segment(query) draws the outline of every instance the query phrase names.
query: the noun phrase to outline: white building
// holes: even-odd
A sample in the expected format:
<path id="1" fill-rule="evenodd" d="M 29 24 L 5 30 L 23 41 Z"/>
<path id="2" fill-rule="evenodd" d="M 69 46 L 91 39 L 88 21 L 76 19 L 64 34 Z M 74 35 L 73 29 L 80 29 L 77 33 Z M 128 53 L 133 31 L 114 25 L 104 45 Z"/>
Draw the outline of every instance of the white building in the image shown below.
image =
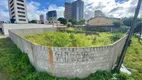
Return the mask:
<path id="1" fill-rule="evenodd" d="M 15 21 L 15 23 L 28 23 L 27 14 L 26 4 L 26 0 L 8 0 L 8 4 L 9 10 L 10 19 L 14 19 Z"/>
<path id="2" fill-rule="evenodd" d="M 40 16 L 40 21 L 44 21 L 44 15 L 42 13 Z"/>

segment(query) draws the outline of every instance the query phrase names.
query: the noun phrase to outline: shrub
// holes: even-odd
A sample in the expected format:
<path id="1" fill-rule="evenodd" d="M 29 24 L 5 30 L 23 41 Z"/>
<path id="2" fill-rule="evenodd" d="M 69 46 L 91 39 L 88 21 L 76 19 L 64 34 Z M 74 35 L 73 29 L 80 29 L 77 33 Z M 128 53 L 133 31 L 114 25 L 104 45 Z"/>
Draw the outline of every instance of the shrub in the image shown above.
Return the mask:
<path id="1" fill-rule="evenodd" d="M 67 27 L 72 27 L 72 25 L 73 24 L 69 23 L 68 22 Z"/>
<path id="2" fill-rule="evenodd" d="M 113 33 L 115 34 L 111 36 L 111 40 L 116 41 L 122 37 L 124 35 L 121 33 Z"/>
<path id="3" fill-rule="evenodd" d="M 114 27 L 121 27 L 122 26 L 122 22 L 120 21 L 116 21 L 114 22 L 113 23 Z"/>

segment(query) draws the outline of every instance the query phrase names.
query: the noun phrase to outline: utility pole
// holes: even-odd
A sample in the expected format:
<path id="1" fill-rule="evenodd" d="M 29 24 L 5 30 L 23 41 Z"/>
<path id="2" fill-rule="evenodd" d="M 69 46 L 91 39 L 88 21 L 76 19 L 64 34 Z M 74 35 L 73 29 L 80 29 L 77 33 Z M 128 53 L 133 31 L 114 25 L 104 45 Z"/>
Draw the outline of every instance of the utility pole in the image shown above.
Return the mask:
<path id="1" fill-rule="evenodd" d="M 116 66 L 115 69 L 117 72 L 120 72 L 120 69 L 124 59 L 127 49 L 130 44 L 132 35 L 133 35 L 134 29 L 134 28 L 136 25 L 136 20 L 138 16 L 141 4 L 142 0 L 139 0 L 136 8 L 135 13 L 132 24 L 130 30 L 128 34 L 128 36 L 125 43 L 122 51 L 120 57 Z"/>

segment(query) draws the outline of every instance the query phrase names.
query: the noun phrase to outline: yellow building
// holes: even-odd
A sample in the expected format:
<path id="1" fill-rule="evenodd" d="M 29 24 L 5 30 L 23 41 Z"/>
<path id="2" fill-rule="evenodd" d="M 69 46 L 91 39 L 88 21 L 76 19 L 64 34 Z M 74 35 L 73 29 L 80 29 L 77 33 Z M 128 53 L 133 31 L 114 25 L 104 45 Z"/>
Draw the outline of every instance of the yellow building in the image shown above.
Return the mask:
<path id="1" fill-rule="evenodd" d="M 103 17 L 96 17 L 92 19 L 91 19 L 88 21 L 88 25 L 93 26 L 113 26 L 113 22 L 121 19 L 117 18 L 113 18 Z"/>

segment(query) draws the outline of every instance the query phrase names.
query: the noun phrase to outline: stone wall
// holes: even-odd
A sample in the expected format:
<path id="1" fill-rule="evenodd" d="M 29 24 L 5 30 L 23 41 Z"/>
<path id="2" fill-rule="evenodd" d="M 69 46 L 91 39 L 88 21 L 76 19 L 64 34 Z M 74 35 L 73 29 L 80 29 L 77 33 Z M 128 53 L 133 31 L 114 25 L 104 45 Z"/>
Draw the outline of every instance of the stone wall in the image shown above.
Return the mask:
<path id="1" fill-rule="evenodd" d="M 114 43 L 107 46 L 95 47 L 50 47 L 38 45 L 31 42 L 21 37 L 21 33 L 23 35 L 32 34 L 36 34 L 38 30 L 39 30 L 39 33 L 50 31 L 56 31 L 56 29 L 32 29 L 34 30 L 10 30 L 9 33 L 10 33 L 9 36 L 11 39 L 17 46 L 23 52 L 27 53 L 31 63 L 36 69 L 37 71 L 53 73 L 51 74 L 58 77 L 66 77 L 70 78 L 75 77 L 84 78 L 91 74 L 92 73 L 96 72 L 98 70 L 105 70 L 110 71 L 115 64 L 117 60 L 117 58 L 120 54 L 124 45 L 127 35 Z"/>
<path id="2" fill-rule="evenodd" d="M 53 25 L 41 24 L 16 24 L 4 23 L 3 25 L 2 23 L 2 28 L 4 35 L 9 35 L 8 30 L 15 29 L 28 29 L 41 28 L 52 28 L 57 26 Z"/>

